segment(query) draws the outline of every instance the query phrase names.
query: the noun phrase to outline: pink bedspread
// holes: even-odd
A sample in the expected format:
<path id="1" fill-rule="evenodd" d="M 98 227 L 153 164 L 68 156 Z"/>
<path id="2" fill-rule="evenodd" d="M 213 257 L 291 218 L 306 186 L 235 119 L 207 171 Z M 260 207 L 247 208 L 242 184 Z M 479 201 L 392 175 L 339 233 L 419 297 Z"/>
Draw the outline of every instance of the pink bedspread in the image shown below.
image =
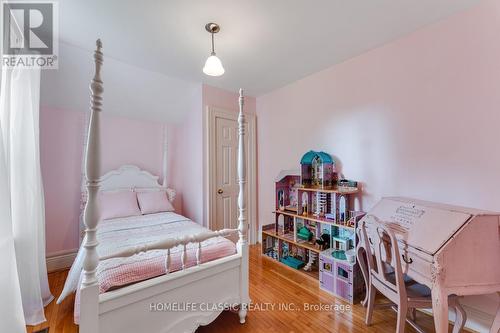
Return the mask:
<path id="1" fill-rule="evenodd" d="M 173 213 L 162 213 L 109 220 L 100 222 L 98 236 L 99 243 L 98 252 L 100 256 L 112 253 L 125 247 L 147 243 L 158 240 L 178 237 L 189 234 L 196 234 L 207 229 L 180 215 Z M 166 270 L 166 250 L 155 250 L 142 253 L 126 258 L 116 258 L 100 261 L 97 271 L 97 276 L 99 283 L 99 289 L 101 293 L 165 274 Z M 218 237 L 202 242 L 201 259 L 202 263 L 228 256 L 236 253 L 236 248 L 233 242 L 222 237 Z M 182 268 L 181 258 L 182 252 L 182 246 L 171 249 L 171 272 L 177 271 Z M 187 267 L 196 266 L 196 256 L 197 244 L 188 244 L 187 249 Z M 75 323 L 79 323 L 79 309 L 80 293 L 78 288 L 75 301 Z"/>

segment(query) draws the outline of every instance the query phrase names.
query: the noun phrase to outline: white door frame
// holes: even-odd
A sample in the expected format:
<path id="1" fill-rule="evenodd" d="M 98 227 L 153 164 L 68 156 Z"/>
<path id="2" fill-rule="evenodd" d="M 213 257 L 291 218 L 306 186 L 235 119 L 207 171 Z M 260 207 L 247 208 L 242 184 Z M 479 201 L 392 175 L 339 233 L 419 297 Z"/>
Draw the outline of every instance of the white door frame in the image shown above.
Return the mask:
<path id="1" fill-rule="evenodd" d="M 204 157 L 205 171 L 205 188 L 207 189 L 205 197 L 205 215 L 207 218 L 206 226 L 212 230 L 214 225 L 216 208 L 216 193 L 217 189 L 216 178 L 216 158 L 209 158 L 215 156 L 216 142 L 216 117 L 226 118 L 237 121 L 238 115 L 237 111 L 230 111 L 211 106 L 207 106 L 205 115 L 204 124 L 205 140 L 206 144 Z M 256 149 L 256 115 L 245 113 L 245 117 L 247 125 L 245 135 L 248 135 L 248 159 L 247 177 L 248 189 L 248 206 L 249 238 L 248 240 L 250 244 L 255 244 L 257 240 L 257 179 L 256 174 L 257 170 Z"/>

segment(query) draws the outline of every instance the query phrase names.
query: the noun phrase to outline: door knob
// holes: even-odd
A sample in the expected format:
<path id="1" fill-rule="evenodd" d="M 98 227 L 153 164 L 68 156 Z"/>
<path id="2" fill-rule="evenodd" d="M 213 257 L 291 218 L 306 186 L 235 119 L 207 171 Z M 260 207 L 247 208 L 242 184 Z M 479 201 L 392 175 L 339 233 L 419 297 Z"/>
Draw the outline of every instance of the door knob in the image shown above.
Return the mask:
<path id="1" fill-rule="evenodd" d="M 224 193 L 223 192 L 223 190 L 222 189 L 218 189 L 217 193 L 220 194 Z"/>

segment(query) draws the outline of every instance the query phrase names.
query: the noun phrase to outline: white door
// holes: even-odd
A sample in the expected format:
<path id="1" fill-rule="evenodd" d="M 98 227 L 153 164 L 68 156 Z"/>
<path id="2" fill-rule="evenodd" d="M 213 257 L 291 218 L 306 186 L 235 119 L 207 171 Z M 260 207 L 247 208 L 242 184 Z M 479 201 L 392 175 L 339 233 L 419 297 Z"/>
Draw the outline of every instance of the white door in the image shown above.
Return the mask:
<path id="1" fill-rule="evenodd" d="M 216 137 L 215 158 L 216 187 L 217 193 L 216 198 L 215 229 L 218 230 L 226 228 L 237 228 L 238 224 L 237 217 L 237 199 L 239 191 L 237 170 L 238 140 L 237 129 L 238 125 L 236 120 L 223 117 L 216 117 L 215 121 Z"/>
<path id="2" fill-rule="evenodd" d="M 229 111 L 208 107 L 206 124 L 208 145 L 207 164 L 208 193 L 207 198 L 207 226 L 214 231 L 226 228 L 236 229 L 238 225 L 238 212 L 237 201 L 239 190 L 237 168 L 238 144 L 238 113 L 234 111 Z M 255 115 L 246 114 L 245 148 L 247 165 L 246 169 L 247 191 L 247 209 L 248 235 L 250 243 L 255 243 L 257 234 L 256 211 L 256 148 Z"/>

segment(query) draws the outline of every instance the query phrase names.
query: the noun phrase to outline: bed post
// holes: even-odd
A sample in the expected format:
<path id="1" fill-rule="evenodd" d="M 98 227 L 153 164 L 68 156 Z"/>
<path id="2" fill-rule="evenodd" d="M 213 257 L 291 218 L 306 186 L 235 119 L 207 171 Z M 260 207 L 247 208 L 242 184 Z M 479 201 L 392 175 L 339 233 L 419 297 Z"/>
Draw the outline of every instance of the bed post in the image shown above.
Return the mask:
<path id="1" fill-rule="evenodd" d="M 239 239 L 237 243 L 238 252 L 241 254 L 242 258 L 240 276 L 240 304 L 239 316 L 241 325 L 245 322 L 249 300 L 249 260 L 247 232 L 248 232 L 246 206 L 247 206 L 246 179 L 246 170 L 247 166 L 245 154 L 245 117 L 243 113 L 244 98 L 243 95 L 243 89 L 239 89 L 239 106 L 238 129 L 239 146 L 238 151 L 238 159 L 237 163 L 238 173 L 239 192 L 238 201 L 239 214 L 238 221 L 238 229 Z"/>
<path id="2" fill-rule="evenodd" d="M 103 83 L 101 79 L 100 72 L 103 61 L 103 55 L 101 51 L 102 45 L 101 41 L 97 39 L 96 44 L 97 48 L 94 54 L 95 66 L 95 75 L 90 85 L 91 95 L 91 113 L 90 117 L 85 162 L 85 170 L 86 186 L 88 194 L 84 212 L 85 234 L 86 236 L 84 245 L 85 253 L 83 268 L 84 275 L 81 288 L 80 301 L 80 333 L 99 333 L 98 321 L 99 293 L 98 282 L 96 276 L 96 269 L 99 263 L 99 259 L 96 248 L 98 244 L 96 234 L 99 216 L 98 213 L 97 198 L 99 187 L 100 171 L 100 116 L 102 105 Z"/>

